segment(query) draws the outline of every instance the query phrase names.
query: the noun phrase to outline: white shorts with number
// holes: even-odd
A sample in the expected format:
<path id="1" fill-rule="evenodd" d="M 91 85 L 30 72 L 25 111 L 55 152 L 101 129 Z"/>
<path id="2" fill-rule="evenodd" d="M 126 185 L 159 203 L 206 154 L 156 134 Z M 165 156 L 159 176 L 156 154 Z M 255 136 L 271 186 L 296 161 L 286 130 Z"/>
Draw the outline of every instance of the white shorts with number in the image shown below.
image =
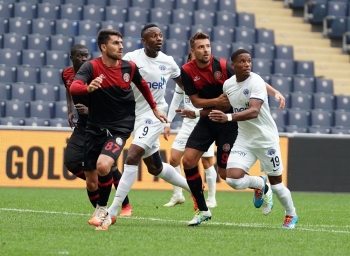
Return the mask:
<path id="1" fill-rule="evenodd" d="M 255 149 L 249 148 L 239 145 L 234 145 L 231 150 L 227 165 L 227 168 L 239 168 L 245 170 L 247 173 L 249 170 L 255 163 L 258 159 L 260 161 L 261 171 L 264 172 L 269 176 L 277 176 L 281 175 L 284 168 L 282 163 L 281 152 L 279 144 L 273 146 L 268 148 L 259 148 Z"/>
<path id="2" fill-rule="evenodd" d="M 159 150 L 160 144 L 159 139 L 159 135 L 164 131 L 165 123 L 162 123 L 159 119 L 154 116 L 153 111 L 149 111 L 141 115 L 137 116 L 135 121 L 134 130 L 132 133 L 133 139 L 132 143 L 141 147 L 146 150 L 143 158 L 145 158 L 153 154 Z"/>
<path id="3" fill-rule="evenodd" d="M 187 141 L 197 122 L 197 120 L 193 119 L 189 122 L 183 121 L 181 128 L 178 132 L 177 136 L 176 136 L 172 145 L 172 148 L 177 150 L 181 152 L 184 152 Z M 214 155 L 214 142 L 209 148 L 202 156 L 203 157 L 213 157 Z"/>

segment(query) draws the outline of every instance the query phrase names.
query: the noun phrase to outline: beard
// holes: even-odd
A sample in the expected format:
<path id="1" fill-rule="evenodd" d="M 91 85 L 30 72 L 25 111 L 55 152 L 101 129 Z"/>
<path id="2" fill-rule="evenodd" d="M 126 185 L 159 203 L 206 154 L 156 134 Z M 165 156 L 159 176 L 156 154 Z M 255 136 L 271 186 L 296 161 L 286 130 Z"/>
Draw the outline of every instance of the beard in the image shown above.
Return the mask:
<path id="1" fill-rule="evenodd" d="M 111 59 L 115 61 L 116 61 L 121 59 L 122 58 L 118 56 L 120 55 L 112 55 L 108 53 L 106 53 L 106 56 Z"/>

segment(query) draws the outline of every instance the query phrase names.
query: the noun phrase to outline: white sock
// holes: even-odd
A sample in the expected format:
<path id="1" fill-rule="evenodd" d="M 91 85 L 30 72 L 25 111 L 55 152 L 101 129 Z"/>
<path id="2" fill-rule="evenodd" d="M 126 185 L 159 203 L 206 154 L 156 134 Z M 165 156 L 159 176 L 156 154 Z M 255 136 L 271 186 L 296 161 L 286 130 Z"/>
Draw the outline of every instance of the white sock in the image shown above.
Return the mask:
<path id="1" fill-rule="evenodd" d="M 122 203 L 129 192 L 136 179 L 137 175 L 138 166 L 124 164 L 124 171 L 121 178 L 113 201 L 111 206 L 109 207 L 108 211 L 111 217 L 115 217 L 118 213 L 119 209 L 122 204 Z"/>
<path id="2" fill-rule="evenodd" d="M 173 186 L 174 194 L 179 197 L 180 196 L 182 196 L 182 188 L 178 186 Z M 173 168 L 176 170 L 181 176 L 181 170 L 180 165 Z"/>
<path id="3" fill-rule="evenodd" d="M 217 172 L 216 171 L 213 165 L 207 169 L 205 169 L 206 179 L 206 180 L 208 187 L 208 198 L 211 199 L 215 199 L 216 189 Z"/>
<path id="4" fill-rule="evenodd" d="M 187 181 L 181 174 L 177 172 L 175 168 L 168 164 L 163 162 L 163 169 L 162 171 L 157 177 L 161 178 L 171 184 L 175 186 L 178 186 L 190 192 L 190 189 L 187 183 Z"/>
<path id="5" fill-rule="evenodd" d="M 293 202 L 290 191 L 287 187 L 286 188 L 283 182 L 276 185 L 271 185 L 271 188 L 272 190 L 276 195 L 279 201 L 285 209 L 286 213 L 286 215 L 293 216 L 297 215 L 296 214 L 295 208 Z"/>
<path id="6" fill-rule="evenodd" d="M 264 183 L 263 179 L 259 176 L 254 176 L 244 175 L 244 177 L 239 179 L 227 178 L 226 179 L 227 184 L 233 188 L 236 189 L 256 188 L 262 189 L 264 185 Z"/>

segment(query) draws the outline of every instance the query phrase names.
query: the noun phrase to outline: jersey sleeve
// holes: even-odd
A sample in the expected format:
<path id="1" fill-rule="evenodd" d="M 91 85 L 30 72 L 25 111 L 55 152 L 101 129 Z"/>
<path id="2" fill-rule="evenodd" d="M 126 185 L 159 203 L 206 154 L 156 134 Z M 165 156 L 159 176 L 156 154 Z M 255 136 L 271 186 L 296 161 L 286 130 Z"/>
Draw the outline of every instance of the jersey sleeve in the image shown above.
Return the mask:
<path id="1" fill-rule="evenodd" d="M 171 103 L 169 107 L 168 114 L 168 119 L 171 123 L 174 118 L 176 114 L 175 110 L 179 107 L 180 104 L 183 99 L 184 92 L 183 91 L 180 87 L 176 84 L 175 90 Z"/>
<path id="2" fill-rule="evenodd" d="M 184 84 L 185 94 L 189 96 L 196 94 L 198 94 L 198 92 L 193 83 L 191 78 L 184 69 L 185 68 L 181 68 L 181 75 L 182 83 Z"/>
<path id="3" fill-rule="evenodd" d="M 171 72 L 170 78 L 175 79 L 179 77 L 180 77 L 181 73 L 179 66 L 177 64 L 173 58 L 173 57 L 170 56 L 171 61 L 172 73 Z"/>
<path id="4" fill-rule="evenodd" d="M 90 61 L 87 61 L 82 65 L 76 74 L 74 78 L 74 80 L 79 80 L 83 82 L 84 84 L 88 84 L 92 81 L 93 71 L 93 67 Z"/>
<path id="5" fill-rule="evenodd" d="M 250 99 L 256 99 L 264 101 L 264 100 L 267 96 L 266 86 L 264 80 L 259 76 L 257 75 L 250 81 L 251 85 L 251 90 Z"/>
<path id="6" fill-rule="evenodd" d="M 64 69 L 61 74 L 61 77 L 64 85 L 67 90 L 69 89 L 67 83 L 65 73 L 67 69 Z"/>

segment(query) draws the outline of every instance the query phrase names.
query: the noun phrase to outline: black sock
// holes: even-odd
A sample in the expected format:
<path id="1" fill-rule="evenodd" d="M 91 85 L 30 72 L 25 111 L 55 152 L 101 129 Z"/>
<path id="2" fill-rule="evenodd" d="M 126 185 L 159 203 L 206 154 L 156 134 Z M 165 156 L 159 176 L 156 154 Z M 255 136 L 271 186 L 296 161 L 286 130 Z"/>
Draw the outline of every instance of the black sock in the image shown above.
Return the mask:
<path id="1" fill-rule="evenodd" d="M 117 188 L 119 184 L 122 174 L 120 172 L 117 167 L 112 167 L 113 181 L 114 179 L 113 183 L 116 190 L 117 190 Z M 122 204 L 122 206 L 124 206 L 128 204 L 129 204 L 129 200 L 128 195 L 127 195 L 124 200 Z"/>
<path id="2" fill-rule="evenodd" d="M 74 168 L 72 170 L 68 170 L 77 177 L 83 180 L 86 180 L 86 178 L 81 164 L 78 165 Z"/>
<path id="3" fill-rule="evenodd" d="M 264 194 L 266 194 L 268 192 L 269 188 L 267 184 L 265 186 L 265 190 Z"/>
<path id="4" fill-rule="evenodd" d="M 187 181 L 188 184 L 192 194 L 196 200 L 198 207 L 200 211 L 208 211 L 208 208 L 205 201 L 202 184 L 203 186 L 202 180 L 200 174 L 198 170 L 198 166 L 193 167 L 195 168 L 189 169 L 184 169 L 184 171 Z"/>
<path id="5" fill-rule="evenodd" d="M 99 197 L 99 191 L 98 189 L 94 191 L 91 191 L 87 190 L 87 193 L 90 201 L 94 208 L 96 208 L 96 205 L 98 201 Z"/>
<path id="6" fill-rule="evenodd" d="M 113 177 L 112 172 L 109 172 L 107 175 L 103 176 L 98 175 L 98 179 L 99 195 L 100 195 L 99 198 L 98 202 L 99 206 L 107 206 L 107 204 L 111 190 L 112 185 L 113 181 Z"/>

